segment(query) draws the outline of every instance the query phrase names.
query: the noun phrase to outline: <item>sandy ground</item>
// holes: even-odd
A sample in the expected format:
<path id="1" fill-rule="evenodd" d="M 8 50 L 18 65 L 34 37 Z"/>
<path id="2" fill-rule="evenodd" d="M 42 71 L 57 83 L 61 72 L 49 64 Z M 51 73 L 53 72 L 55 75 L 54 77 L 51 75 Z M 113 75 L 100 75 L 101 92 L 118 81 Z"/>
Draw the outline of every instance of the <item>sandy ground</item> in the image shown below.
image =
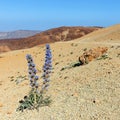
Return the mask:
<path id="1" fill-rule="evenodd" d="M 59 42 L 51 44 L 50 43 L 51 47 L 53 56 L 53 73 L 51 74 L 51 78 L 50 87 L 47 94 L 51 96 L 52 104 L 48 107 L 41 107 L 38 113 L 35 109 L 34 111 L 16 112 L 16 109 L 19 105 L 18 101 L 24 97 L 28 93 L 30 89 L 29 82 L 27 78 L 28 73 L 27 72 L 27 62 L 25 58 L 26 54 L 30 53 L 33 57 L 38 70 L 38 75 L 42 76 L 42 66 L 44 63 L 45 46 L 39 46 L 29 49 L 14 51 L 2 54 L 0 54 L 0 120 L 120 120 L 120 40 L 115 41 L 110 43 L 110 42 L 85 42 L 77 40 L 75 41 L 63 42 Z M 90 49 L 98 46 L 105 46 L 109 48 L 107 53 L 110 59 L 100 60 L 95 60 L 86 65 L 69 69 L 64 69 L 66 70 L 61 71 L 62 68 L 70 65 L 70 64 L 78 61 L 78 57 L 83 53 L 85 48 Z M 24 76 L 25 80 L 21 81 L 21 76 Z M 41 83 L 42 79 L 39 80 Z"/>

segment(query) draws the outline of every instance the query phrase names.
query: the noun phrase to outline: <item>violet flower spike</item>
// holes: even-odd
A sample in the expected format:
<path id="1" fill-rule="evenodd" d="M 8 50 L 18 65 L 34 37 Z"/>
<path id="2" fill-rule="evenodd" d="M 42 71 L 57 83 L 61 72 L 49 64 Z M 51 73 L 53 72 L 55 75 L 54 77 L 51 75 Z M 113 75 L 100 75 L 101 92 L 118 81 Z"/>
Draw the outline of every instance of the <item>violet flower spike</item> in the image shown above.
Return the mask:
<path id="1" fill-rule="evenodd" d="M 35 64 L 34 64 L 32 56 L 29 54 L 27 54 L 26 57 L 28 64 L 28 76 L 30 81 L 30 85 L 32 88 L 37 90 L 39 85 L 38 84 L 37 80 L 40 78 L 36 75 L 37 71 L 35 67 Z"/>
<path id="2" fill-rule="evenodd" d="M 52 56 L 50 48 L 50 45 L 48 44 L 46 44 L 46 48 L 45 61 L 43 68 L 43 76 L 42 74 L 43 80 L 42 91 L 47 90 L 49 86 L 50 79 L 50 75 L 52 68 Z"/>

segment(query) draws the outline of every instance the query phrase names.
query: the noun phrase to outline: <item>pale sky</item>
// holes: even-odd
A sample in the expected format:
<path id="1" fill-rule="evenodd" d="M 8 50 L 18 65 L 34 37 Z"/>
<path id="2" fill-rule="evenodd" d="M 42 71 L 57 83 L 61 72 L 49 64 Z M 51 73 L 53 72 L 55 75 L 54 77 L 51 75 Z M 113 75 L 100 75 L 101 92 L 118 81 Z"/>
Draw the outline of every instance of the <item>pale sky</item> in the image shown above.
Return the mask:
<path id="1" fill-rule="evenodd" d="M 56 27 L 65 26 L 102 26 L 104 27 L 109 26 L 120 23 L 120 0 L 0 0 L 0 31 L 5 31 L 22 30 L 44 30 Z"/>

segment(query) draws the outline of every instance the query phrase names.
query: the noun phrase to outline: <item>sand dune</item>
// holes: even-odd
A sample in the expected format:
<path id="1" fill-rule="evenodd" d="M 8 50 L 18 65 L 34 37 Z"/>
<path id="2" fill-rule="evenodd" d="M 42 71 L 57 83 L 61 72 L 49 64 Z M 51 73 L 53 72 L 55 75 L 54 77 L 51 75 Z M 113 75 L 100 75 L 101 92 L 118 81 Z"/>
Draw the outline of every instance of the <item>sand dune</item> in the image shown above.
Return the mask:
<path id="1" fill-rule="evenodd" d="M 50 95 L 53 101 L 50 107 L 42 107 L 39 112 L 35 111 L 26 111 L 22 113 L 15 111 L 18 106 L 18 101 L 23 98 L 23 96 L 27 94 L 30 90 L 29 83 L 27 76 L 27 62 L 25 59 L 26 54 L 30 53 L 33 57 L 39 71 L 38 74 L 42 76 L 42 66 L 44 62 L 45 47 L 46 46 L 42 45 L 28 49 L 18 50 L 0 54 L 0 98 L 0 120 L 119 120 L 120 116 L 120 38 L 119 33 L 120 29 L 120 25 L 114 26 L 96 31 L 82 38 L 77 39 L 73 41 L 51 43 L 50 45 L 52 50 L 53 58 L 53 66 L 54 68 L 51 77 L 50 87 L 48 91 L 48 95 Z M 78 57 L 84 52 L 84 49 L 88 49 L 99 46 L 104 46 L 109 48 L 107 53 L 109 58 L 100 60 L 95 60 L 86 65 L 81 66 L 69 69 L 61 70 L 64 67 L 69 66 L 74 63 L 78 61 Z M 22 81 L 20 75 L 27 79 L 22 79 Z M 42 79 L 39 80 L 42 81 Z"/>

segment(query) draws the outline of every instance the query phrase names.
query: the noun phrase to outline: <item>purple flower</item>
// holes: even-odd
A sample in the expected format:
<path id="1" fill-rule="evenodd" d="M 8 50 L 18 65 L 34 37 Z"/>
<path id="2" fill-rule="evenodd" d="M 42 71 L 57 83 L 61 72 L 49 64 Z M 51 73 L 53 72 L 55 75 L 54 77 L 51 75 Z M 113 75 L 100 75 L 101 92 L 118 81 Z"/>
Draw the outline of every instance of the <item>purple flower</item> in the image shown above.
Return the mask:
<path id="1" fill-rule="evenodd" d="M 29 54 L 27 54 L 26 57 L 28 64 L 28 75 L 30 82 L 30 86 L 35 89 L 36 88 L 37 89 L 39 85 L 38 86 L 37 80 L 40 78 L 36 75 L 37 71 L 35 67 L 35 64 L 34 64 L 32 56 Z"/>
<path id="2" fill-rule="evenodd" d="M 42 74 L 43 82 L 42 91 L 47 90 L 49 85 L 50 78 L 50 74 L 52 69 L 52 56 L 50 48 L 50 45 L 48 44 L 46 44 L 46 51 L 45 58 L 45 62 L 43 66 L 43 76 Z"/>

